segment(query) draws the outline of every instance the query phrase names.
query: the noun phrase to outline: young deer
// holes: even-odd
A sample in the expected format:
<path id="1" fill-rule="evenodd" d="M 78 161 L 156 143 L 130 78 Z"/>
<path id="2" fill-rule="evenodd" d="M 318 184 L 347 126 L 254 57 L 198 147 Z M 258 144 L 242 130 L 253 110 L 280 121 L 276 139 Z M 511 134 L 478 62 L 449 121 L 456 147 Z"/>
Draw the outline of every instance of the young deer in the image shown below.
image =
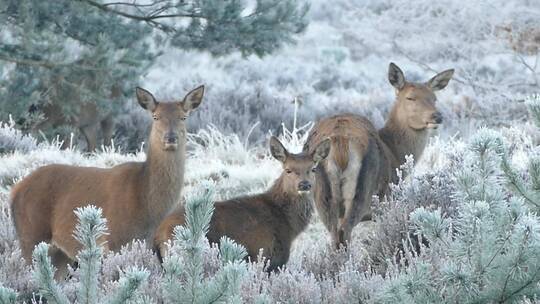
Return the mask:
<path id="1" fill-rule="evenodd" d="M 153 231 L 161 221 L 180 200 L 184 176 L 186 133 L 185 121 L 190 112 L 199 106 L 203 97 L 205 87 L 201 86 L 187 94 L 182 101 L 165 103 L 159 102 L 146 90 L 137 87 L 136 94 L 139 104 L 151 113 L 154 119 L 149 137 L 147 158 L 145 162 L 130 162 L 107 169 L 61 165 L 51 165 L 40 168 L 14 186 L 11 193 L 11 209 L 22 252 L 25 259 L 30 262 L 34 246 L 40 242 L 47 242 L 51 244 L 50 254 L 54 264 L 59 269 L 57 277 L 65 276 L 67 263 L 74 261 L 80 246 L 73 236 L 73 232 L 76 222 L 74 209 L 89 204 L 102 208 L 108 224 L 109 234 L 106 238 L 108 249 L 115 250 L 134 239 L 144 239 L 151 241 Z"/>
<path id="2" fill-rule="evenodd" d="M 435 106 L 436 98 L 434 92 L 445 88 L 453 75 L 453 70 L 447 70 L 438 74 L 426 83 L 417 83 L 407 82 L 402 71 L 392 62 L 389 67 L 389 81 L 396 89 L 397 99 L 383 128 L 377 131 L 371 123 L 364 117 L 352 114 L 343 114 L 323 119 L 314 126 L 304 147 L 304 152 L 312 151 L 322 140 L 331 139 L 331 152 L 327 160 L 322 163 L 323 170 L 318 171 L 315 193 L 315 204 L 322 221 L 331 234 L 333 243 L 336 248 L 350 241 L 352 229 L 361 221 L 371 219 L 371 199 L 374 194 L 382 196 L 388 191 L 388 184 L 397 180 L 396 169 L 405 162 L 405 156 L 412 154 L 415 160 L 420 158 L 424 149 L 431 129 L 437 128 L 442 122 L 442 116 Z"/>
<path id="3" fill-rule="evenodd" d="M 284 170 L 268 191 L 257 195 L 241 197 L 215 203 L 215 211 L 212 217 L 209 231 L 206 238 L 212 243 L 217 243 L 222 236 L 227 236 L 246 247 L 249 259 L 256 260 L 259 250 L 263 248 L 263 256 L 270 260 L 267 270 L 272 271 L 285 264 L 288 260 L 292 242 L 306 227 L 310 221 L 313 210 L 311 192 L 312 185 L 315 180 L 315 173 L 319 168 L 318 164 L 327 157 L 330 150 L 330 140 L 324 140 L 310 153 L 293 154 L 288 152 L 276 137 L 271 137 L 270 142 L 270 149 L 272 156 L 281 162 Z M 154 242 L 154 246 L 160 260 L 166 255 L 167 246 L 166 241 L 172 238 L 174 226 L 185 224 L 184 208 L 180 207 L 174 212 L 167 216 L 156 231 Z"/>

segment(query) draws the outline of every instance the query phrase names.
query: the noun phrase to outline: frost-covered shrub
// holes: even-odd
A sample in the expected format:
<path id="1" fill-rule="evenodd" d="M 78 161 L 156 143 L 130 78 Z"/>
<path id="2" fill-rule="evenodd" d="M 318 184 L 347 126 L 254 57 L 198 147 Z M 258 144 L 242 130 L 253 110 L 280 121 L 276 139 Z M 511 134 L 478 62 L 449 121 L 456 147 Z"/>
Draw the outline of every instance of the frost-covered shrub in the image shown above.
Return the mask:
<path id="1" fill-rule="evenodd" d="M 102 282 L 108 282 L 104 286 L 105 293 L 113 293 L 120 283 L 118 280 L 122 277 L 124 273 L 128 273 L 134 268 L 141 269 L 145 269 L 148 274 L 148 279 L 141 283 L 139 290 L 140 294 L 152 300 L 151 302 L 155 302 L 161 297 L 160 288 L 160 284 L 162 273 L 162 268 L 157 258 L 153 252 L 144 241 L 136 240 L 125 246 L 118 252 L 110 252 L 104 256 L 101 269 L 101 276 Z"/>
<path id="2" fill-rule="evenodd" d="M 27 152 L 34 149 L 38 146 L 37 142 L 32 136 L 26 135 L 20 130 L 16 129 L 15 123 L 10 116 L 10 120 L 6 123 L 0 121 L 0 154 L 4 153 L 8 153 L 16 150 L 23 152 Z"/>
<path id="3" fill-rule="evenodd" d="M 285 268 L 279 275 L 271 276 L 268 280 L 267 284 L 263 285 L 262 291 L 271 298 L 273 303 L 322 303 L 322 293 L 320 284 L 314 275 L 306 272 L 301 269 L 291 269 Z"/>
<path id="4" fill-rule="evenodd" d="M 12 289 L 0 286 L 0 303 L 5 304 L 17 303 L 16 302 L 17 296 L 18 296 L 16 292 Z"/>
<path id="5" fill-rule="evenodd" d="M 451 198 L 456 186 L 450 181 L 453 168 L 451 162 L 441 169 L 419 175 L 414 174 L 413 160 L 409 159 L 407 163 L 403 165 L 402 170 L 409 176 L 405 179 L 401 177 L 397 185 L 391 185 L 391 192 L 387 198 L 380 201 L 375 198 L 373 203 L 374 209 L 374 225 L 365 243 L 372 263 L 371 267 L 382 267 L 378 270 L 384 273 L 387 263 L 395 258 L 399 258 L 400 251 L 403 250 L 403 241 L 409 239 L 409 214 L 420 207 L 430 210 L 438 209 L 447 216 L 455 216 L 457 205 Z M 412 241 L 416 243 L 417 239 L 413 237 Z"/>
<path id="6" fill-rule="evenodd" d="M 432 302 L 453 303 L 454 299 L 460 299 L 464 302 L 513 302 L 526 297 L 532 298 L 540 292 L 540 267 L 538 263 L 540 252 L 540 219 L 526 202 L 527 198 L 521 192 L 511 195 L 511 187 L 507 187 L 507 181 L 513 178 L 500 166 L 508 157 L 503 138 L 496 132 L 485 129 L 479 131 L 471 141 L 458 168 L 452 171 L 450 182 L 456 185 L 451 198 L 456 204 L 456 212 L 453 214 L 442 211 L 440 207 L 428 209 L 422 206 L 410 214 L 409 229 L 421 239 L 426 239 L 428 246 L 416 246 L 406 241 L 400 254 L 403 258 L 390 264 L 383 287 L 374 294 L 375 302 L 392 303 L 396 300 L 410 302 Z M 539 171 L 530 171 L 526 173 L 532 181 L 538 178 Z"/>
<path id="7" fill-rule="evenodd" d="M 101 210 L 91 206 L 78 208 L 75 212 L 78 220 L 74 233 L 75 239 L 81 243 L 82 248 L 77 255 L 78 268 L 71 279 L 77 283 L 76 296 L 69 299 L 62 289 L 60 284 L 54 280 L 55 270 L 48 253 L 50 247 L 45 242 L 37 245 L 33 253 L 33 273 L 39 287 L 39 293 L 50 303 L 65 304 L 74 302 L 87 304 L 104 302 L 117 304 L 124 303 L 138 296 L 136 292 L 138 288 L 148 277 L 148 272 L 143 269 L 132 268 L 124 273 L 118 281 L 118 288 L 110 294 L 104 294 L 100 287 L 100 271 L 103 252 L 102 242 L 107 230 L 106 221 L 102 216 Z"/>
<path id="8" fill-rule="evenodd" d="M 247 254 L 245 248 L 226 237 L 220 238 L 219 250 L 221 265 L 211 276 L 207 277 L 204 272 L 204 246 L 209 244 L 204 241 L 210 226 L 210 221 L 214 210 L 213 203 L 213 192 L 209 187 L 203 193 L 188 200 L 185 207 L 186 221 L 185 226 L 175 227 L 173 245 L 170 249 L 171 254 L 165 258 L 163 263 L 164 273 L 163 285 L 164 297 L 169 303 L 191 303 L 195 304 L 212 303 L 231 303 L 240 301 L 239 291 L 240 283 L 245 271 L 245 264 L 241 261 Z"/>
<path id="9" fill-rule="evenodd" d="M 0 276 L 0 287 L 2 283 L 7 288 L 13 289 L 23 293 L 34 288 L 34 285 L 31 279 L 30 269 L 23 259 L 16 239 L 15 230 L 9 209 L 8 200 L 8 194 L 0 190 Z"/>

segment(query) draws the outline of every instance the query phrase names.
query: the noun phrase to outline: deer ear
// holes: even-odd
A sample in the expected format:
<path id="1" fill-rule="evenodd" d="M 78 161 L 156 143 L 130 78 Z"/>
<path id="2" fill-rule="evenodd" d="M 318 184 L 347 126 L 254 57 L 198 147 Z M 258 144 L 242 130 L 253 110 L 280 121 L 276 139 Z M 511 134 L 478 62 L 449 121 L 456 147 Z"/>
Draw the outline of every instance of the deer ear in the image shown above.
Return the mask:
<path id="1" fill-rule="evenodd" d="M 149 111 L 153 112 L 156 108 L 158 103 L 157 102 L 152 94 L 148 91 L 137 86 L 136 90 L 136 94 L 137 100 L 141 107 Z"/>
<path id="2" fill-rule="evenodd" d="M 204 85 L 201 85 L 188 93 L 185 97 L 183 103 L 183 107 L 185 111 L 189 112 L 195 109 L 201 104 L 204 93 Z"/>
<path id="3" fill-rule="evenodd" d="M 326 159 L 330 152 L 331 146 L 331 142 L 329 138 L 327 138 L 321 142 L 315 149 L 312 157 L 314 162 L 319 162 L 325 159 Z"/>
<path id="4" fill-rule="evenodd" d="M 404 74 L 400 68 L 395 64 L 392 61 L 389 66 L 388 74 L 388 78 L 391 85 L 395 87 L 397 90 L 401 90 L 405 85 L 405 78 Z"/>
<path id="5" fill-rule="evenodd" d="M 273 157 L 283 163 L 284 163 L 288 155 L 288 153 L 286 149 L 278 139 L 274 136 L 273 135 L 270 139 L 269 145 L 270 147 L 270 151 Z"/>
<path id="6" fill-rule="evenodd" d="M 434 91 L 440 90 L 445 88 L 448 84 L 453 75 L 454 71 L 454 69 L 449 69 L 438 74 L 428 81 L 427 85 Z"/>

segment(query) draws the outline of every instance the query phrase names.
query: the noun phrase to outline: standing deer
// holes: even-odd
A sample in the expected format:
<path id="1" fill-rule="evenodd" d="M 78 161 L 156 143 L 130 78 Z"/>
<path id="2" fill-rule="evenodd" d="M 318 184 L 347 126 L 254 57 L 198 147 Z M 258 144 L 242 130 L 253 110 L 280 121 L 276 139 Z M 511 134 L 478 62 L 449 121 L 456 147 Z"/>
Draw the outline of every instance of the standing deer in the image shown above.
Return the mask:
<path id="1" fill-rule="evenodd" d="M 102 208 L 108 223 L 109 234 L 106 238 L 106 247 L 114 251 L 134 239 L 144 239 L 151 241 L 154 230 L 161 221 L 180 200 L 184 177 L 186 136 L 185 121 L 190 112 L 201 104 L 205 87 L 201 86 L 188 93 L 182 101 L 174 102 L 157 102 L 151 93 L 141 88 L 136 89 L 137 100 L 142 107 L 152 114 L 153 118 L 146 161 L 125 163 L 108 169 L 59 165 L 52 165 L 41 167 L 13 187 L 11 194 L 11 209 L 23 256 L 27 261 L 31 261 L 32 251 L 39 242 L 50 242 L 50 254 L 54 265 L 59 269 L 57 278 L 65 275 L 68 263 L 74 261 L 80 245 L 73 236 L 76 220 L 73 210 L 90 203 Z"/>
<path id="2" fill-rule="evenodd" d="M 454 70 L 447 70 L 438 74 L 426 83 L 414 83 L 406 81 L 403 72 L 394 63 L 390 63 L 388 75 L 389 81 L 396 90 L 397 98 L 384 127 L 377 131 L 367 118 L 352 114 L 343 114 L 323 119 L 316 124 L 310 133 L 304 148 L 306 152 L 313 151 L 321 141 L 331 138 L 331 155 L 321 164 L 324 169 L 318 171 L 315 193 L 315 202 L 320 218 L 330 233 L 335 247 L 344 246 L 350 241 L 352 229 L 361 221 L 371 220 L 371 199 L 374 194 L 382 196 L 388 191 L 389 182 L 396 182 L 397 176 L 396 169 L 405 162 L 405 157 L 412 154 L 416 161 L 421 157 L 431 129 L 435 129 L 442 123 L 443 117 L 436 107 L 436 97 L 434 92 L 445 88 L 452 77 Z"/>
<path id="3" fill-rule="evenodd" d="M 41 112 L 44 119 L 36 124 L 30 127 L 30 131 L 35 134 L 42 130 L 54 128 L 66 125 L 70 125 L 77 128 L 85 138 L 86 142 L 86 152 L 93 152 L 98 146 L 98 138 L 101 132 L 104 146 L 111 146 L 114 129 L 113 113 L 101 113 L 97 105 L 91 102 L 83 103 L 78 96 L 73 104 L 81 104 L 77 109 L 77 114 L 72 116 L 66 115 L 58 104 L 53 103 L 51 100 L 43 105 L 31 105 L 29 109 L 29 113 Z M 123 94 L 119 85 L 113 85 L 109 96 L 110 100 L 114 100 L 118 98 Z M 62 148 L 67 148 L 69 145 L 69 140 L 64 138 Z M 21 119 L 20 124 L 24 124 L 25 119 Z"/>
<path id="4" fill-rule="evenodd" d="M 62 111 L 60 106 L 52 104 L 45 105 L 41 110 L 45 119 L 31 128 L 33 133 L 37 133 L 40 130 L 53 128 L 65 125 L 70 125 L 77 127 L 86 140 L 86 152 L 92 152 L 98 147 L 98 136 L 101 130 L 103 141 L 103 145 L 108 146 L 112 145 L 112 138 L 114 130 L 114 121 L 111 113 L 100 114 L 97 105 L 92 103 L 85 103 L 80 106 L 78 115 L 71 117 L 67 117 Z M 62 148 L 68 148 L 69 142 L 65 138 Z"/>
<path id="5" fill-rule="evenodd" d="M 283 172 L 268 191 L 257 195 L 241 197 L 215 203 L 215 211 L 212 217 L 207 238 L 212 243 L 217 243 L 222 236 L 226 236 L 245 246 L 250 260 L 256 260 L 260 249 L 263 248 L 263 256 L 270 260 L 266 271 L 272 271 L 283 265 L 288 261 L 291 245 L 294 240 L 307 226 L 311 218 L 313 211 L 311 189 L 315 179 L 315 172 L 320 169 L 318 164 L 326 158 L 330 150 L 330 140 L 324 140 L 310 153 L 293 154 L 288 152 L 276 137 L 271 137 L 270 142 L 270 150 L 273 157 L 280 161 L 283 167 Z M 154 247 L 160 259 L 167 255 L 167 240 L 172 238 L 174 226 L 185 224 L 184 208 L 180 207 L 168 216 L 160 225 L 156 232 L 154 240 Z"/>

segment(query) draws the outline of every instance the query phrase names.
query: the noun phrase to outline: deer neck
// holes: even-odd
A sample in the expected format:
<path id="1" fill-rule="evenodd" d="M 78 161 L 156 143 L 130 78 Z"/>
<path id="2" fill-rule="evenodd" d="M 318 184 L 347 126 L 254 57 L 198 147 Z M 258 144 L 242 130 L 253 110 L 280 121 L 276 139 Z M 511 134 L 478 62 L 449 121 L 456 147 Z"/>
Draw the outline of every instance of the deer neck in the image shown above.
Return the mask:
<path id="1" fill-rule="evenodd" d="M 167 151 L 163 150 L 160 142 L 150 140 L 146 160 L 143 167 L 143 181 L 144 185 L 141 188 L 144 206 L 142 207 L 147 210 L 149 225 L 156 224 L 175 206 L 180 202 L 184 178 L 185 154 L 185 139 L 180 139 L 178 147 L 175 151 Z"/>
<path id="2" fill-rule="evenodd" d="M 284 215 L 290 225 L 293 239 L 305 229 L 310 222 L 313 212 L 312 198 L 310 194 L 299 194 L 296 188 L 290 185 L 287 185 L 284 180 L 284 175 L 282 174 L 274 183 L 267 193 L 270 197 L 272 202 Z"/>
<path id="3" fill-rule="evenodd" d="M 379 135 L 381 139 L 391 153 L 393 157 L 391 161 L 393 170 L 400 167 L 406 160 L 406 156 L 411 155 L 414 157 L 415 164 L 418 161 L 422 154 L 427 143 L 429 132 L 427 129 L 417 130 L 410 128 L 406 121 L 397 115 L 397 109 L 395 106 L 391 111 L 390 115 L 383 128 L 379 130 Z"/>

